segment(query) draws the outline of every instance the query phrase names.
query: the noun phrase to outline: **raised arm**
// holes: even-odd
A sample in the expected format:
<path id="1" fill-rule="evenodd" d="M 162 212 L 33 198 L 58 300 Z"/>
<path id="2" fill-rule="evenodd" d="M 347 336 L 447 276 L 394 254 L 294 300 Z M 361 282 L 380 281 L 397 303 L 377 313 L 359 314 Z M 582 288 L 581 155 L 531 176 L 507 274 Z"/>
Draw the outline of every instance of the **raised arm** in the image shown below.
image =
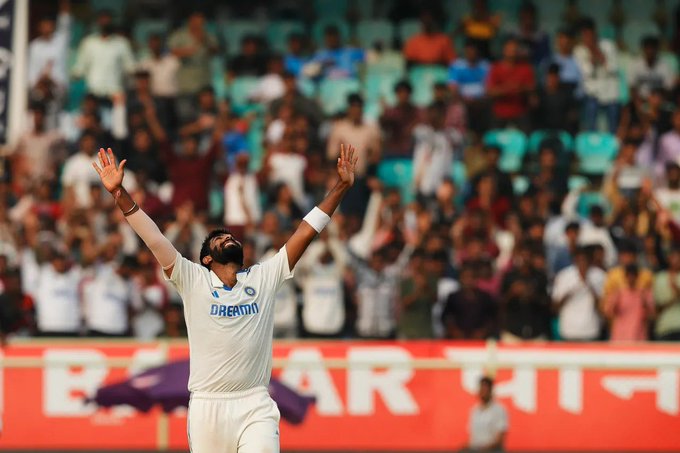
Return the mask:
<path id="1" fill-rule="evenodd" d="M 131 227 L 145 243 L 162 267 L 166 275 L 170 278 L 178 252 L 171 243 L 161 232 L 155 223 L 139 207 L 122 185 L 126 159 L 117 164 L 111 148 L 106 151 L 100 147 L 99 156 L 100 167 L 95 163 L 91 164 L 99 175 L 104 186 L 113 196 L 118 207 L 123 213 Z"/>
<path id="2" fill-rule="evenodd" d="M 339 179 L 337 183 L 320 204 L 316 207 L 305 217 L 296 230 L 286 243 L 286 249 L 289 267 L 292 270 L 317 233 L 321 232 L 328 222 L 344 196 L 354 182 L 354 171 L 359 157 L 355 157 L 355 150 L 353 146 L 340 144 L 340 156 L 337 161 L 337 168 Z"/>

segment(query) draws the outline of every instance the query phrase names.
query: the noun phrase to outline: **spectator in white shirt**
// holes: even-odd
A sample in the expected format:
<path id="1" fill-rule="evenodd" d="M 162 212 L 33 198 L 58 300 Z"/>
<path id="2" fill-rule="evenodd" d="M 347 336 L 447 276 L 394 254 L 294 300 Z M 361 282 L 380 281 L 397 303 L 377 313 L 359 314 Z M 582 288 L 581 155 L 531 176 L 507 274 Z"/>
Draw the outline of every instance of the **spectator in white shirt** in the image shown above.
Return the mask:
<path id="1" fill-rule="evenodd" d="M 665 177 L 666 185 L 663 187 L 658 187 L 654 192 L 654 196 L 661 205 L 664 208 L 670 213 L 676 222 L 680 222 L 680 164 L 676 162 L 668 162 L 666 165 L 666 170 Z"/>
<path id="2" fill-rule="evenodd" d="M 426 198 L 433 198 L 437 189 L 451 172 L 455 149 L 461 142 L 462 137 L 454 130 L 445 128 L 444 124 L 446 109 L 445 104 L 435 103 L 428 108 L 428 124 L 421 124 L 414 129 L 415 144 L 414 161 L 414 178 L 417 195 Z"/>
<path id="3" fill-rule="evenodd" d="M 555 309 L 558 313 L 560 337 L 565 340 L 584 341 L 596 340 L 600 337 L 601 320 L 599 308 L 599 301 L 602 296 L 606 274 L 603 270 L 592 265 L 591 258 L 587 250 L 583 248 L 577 248 L 573 257 L 574 264 L 559 272 L 556 276 L 552 292 L 552 297 Z"/>
<path id="4" fill-rule="evenodd" d="M 146 265 L 140 267 L 139 278 L 136 285 L 139 287 L 140 297 L 133 299 L 133 310 L 134 312 L 131 325 L 134 337 L 138 340 L 147 341 L 153 340 L 162 334 L 165 329 L 164 310 L 167 306 L 169 297 L 167 288 L 162 281 L 158 273 L 158 266 L 154 263 L 155 259 L 151 256 L 150 252 L 144 251 L 138 256 L 144 256 L 148 259 Z"/>
<path id="5" fill-rule="evenodd" d="M 298 323 L 298 298 L 294 281 L 290 278 L 280 286 L 276 294 L 274 309 L 274 316 L 273 325 L 275 338 L 294 338 L 298 337 L 299 328 Z M 271 246 L 264 255 L 260 258 L 260 263 L 276 255 L 280 249 L 284 246 L 287 239 L 290 235 L 290 232 L 286 230 L 280 230 L 274 236 Z"/>
<path id="6" fill-rule="evenodd" d="M 97 337 L 123 337 L 129 335 L 131 307 L 140 304 L 134 301 L 139 297 L 139 290 L 130 279 L 137 268 L 136 261 L 133 257 L 125 257 L 120 264 L 116 262 L 116 253 L 119 245 L 110 240 L 105 246 L 103 253 L 104 261 L 96 264 L 92 276 L 83 280 L 81 288 L 86 326 L 88 336 Z"/>
<path id="7" fill-rule="evenodd" d="M 604 110 L 607 118 L 609 132 L 614 134 L 617 128 L 620 110 L 619 97 L 620 93 L 618 53 L 614 42 L 604 39 L 599 40 L 595 23 L 592 19 L 585 19 L 581 26 L 581 44 L 574 49 L 574 56 L 581 72 L 583 79 L 585 96 L 584 100 L 585 128 L 592 131 L 596 129 L 597 118 L 600 110 Z"/>
<path id="8" fill-rule="evenodd" d="M 58 247 L 50 251 L 49 261 L 43 264 L 38 264 L 33 253 L 25 254 L 22 271 L 32 275 L 32 283 L 25 291 L 33 298 L 36 312 L 36 323 L 40 336 L 79 336 L 82 323 L 82 317 L 79 293 L 79 287 L 82 276 L 81 266 L 73 265 L 64 247 Z"/>
<path id="9" fill-rule="evenodd" d="M 343 276 L 347 259 L 347 253 L 341 241 L 331 236 L 328 228 L 320 234 L 319 239 L 312 243 L 296 268 L 296 278 L 302 289 L 303 298 L 302 315 L 302 322 L 306 336 L 321 338 L 338 336 L 344 328 L 346 318 L 344 297 Z"/>
<path id="10" fill-rule="evenodd" d="M 68 89 L 68 83 L 67 66 L 70 35 L 71 17 L 69 13 L 70 5 L 68 0 L 61 0 L 56 27 L 54 17 L 44 17 L 38 24 L 38 36 L 29 44 L 27 67 L 28 74 L 29 102 L 38 102 L 44 104 L 46 108 L 48 129 L 52 129 L 57 126 L 64 103 Z"/>
<path id="11" fill-rule="evenodd" d="M 71 18 L 70 13 L 70 4 L 68 0 L 61 0 L 58 17 L 55 25 L 55 20 L 51 17 L 43 17 L 38 24 L 38 36 L 30 43 L 28 51 L 28 77 L 29 87 L 32 89 L 41 81 L 54 85 L 59 91 L 64 91 L 68 83 L 68 78 L 66 65 L 68 60 L 67 55 L 70 37 Z"/>
<path id="12" fill-rule="evenodd" d="M 676 78 L 676 71 L 664 60 L 659 57 L 660 45 L 660 39 L 654 36 L 647 36 L 642 39 L 641 44 L 642 54 L 632 61 L 628 74 L 628 81 L 631 88 L 635 90 L 642 99 L 646 100 L 654 89 L 661 88 L 667 90 L 671 90 Z"/>
<path id="13" fill-rule="evenodd" d="M 508 415 L 506 409 L 493 398 L 493 387 L 494 383 L 492 379 L 485 376 L 480 379 L 479 388 L 479 403 L 472 408 L 469 421 L 469 433 L 470 437 L 469 446 L 469 450 L 474 451 L 497 452 L 503 451 L 505 437 L 509 427 L 508 420 Z"/>
<path id="14" fill-rule="evenodd" d="M 63 195 L 63 203 L 68 206 L 74 206 L 80 208 L 85 208 L 90 206 L 92 202 L 90 198 L 90 185 L 100 185 L 100 182 L 97 174 L 92 175 L 93 171 L 92 163 L 97 159 L 96 135 L 89 131 L 85 131 L 82 135 L 79 141 L 79 152 L 66 159 L 61 176 L 61 182 L 64 190 Z"/>
<path id="15" fill-rule="evenodd" d="M 179 90 L 177 74 L 180 67 L 180 59 L 172 53 L 164 50 L 163 45 L 163 41 L 160 35 L 154 34 L 149 38 L 148 45 L 150 55 L 139 62 L 138 69 L 148 72 L 150 76 L 150 91 L 159 109 L 160 120 L 166 130 L 173 130 L 176 126 L 175 109 L 175 103 Z"/>
<path id="16" fill-rule="evenodd" d="M 262 213 L 260 201 L 260 193 L 257 180 L 256 175 L 249 171 L 249 163 L 250 161 L 248 153 L 241 153 L 236 156 L 235 163 L 235 171 L 230 174 L 224 186 L 224 200 L 225 204 L 224 217 L 224 222 L 228 229 L 237 237 L 245 237 L 244 233 L 249 232 L 250 228 L 258 224 L 262 217 Z"/>
<path id="17" fill-rule="evenodd" d="M 285 94 L 286 88 L 283 80 L 284 66 L 283 58 L 279 55 L 274 55 L 270 57 L 267 65 L 268 69 L 266 74 L 260 78 L 259 82 L 251 94 L 251 99 L 268 105 L 272 101 L 279 98 Z"/>
<path id="18" fill-rule="evenodd" d="M 265 158 L 264 168 L 267 176 L 267 181 L 272 185 L 276 185 L 282 183 L 288 186 L 295 202 L 299 208 L 304 209 L 307 207 L 307 198 L 304 189 L 304 176 L 308 164 L 306 156 L 297 152 L 294 146 L 295 133 L 286 129 L 284 136 L 280 145 L 272 149 Z"/>
<path id="19" fill-rule="evenodd" d="M 138 67 L 150 74 L 150 89 L 153 96 L 157 98 L 175 98 L 178 94 L 178 88 L 177 73 L 180 66 L 179 58 L 170 52 L 164 51 L 162 36 L 154 34 L 149 37 L 148 44 L 150 55 L 139 62 Z"/>
<path id="20" fill-rule="evenodd" d="M 134 57 L 128 40 L 122 36 L 114 33 L 114 26 L 110 12 L 102 10 L 97 17 L 99 32 L 88 36 L 82 42 L 78 50 L 76 61 L 73 71 L 74 76 L 84 78 L 89 92 L 105 101 L 112 95 L 124 91 L 126 75 L 134 71 Z"/>

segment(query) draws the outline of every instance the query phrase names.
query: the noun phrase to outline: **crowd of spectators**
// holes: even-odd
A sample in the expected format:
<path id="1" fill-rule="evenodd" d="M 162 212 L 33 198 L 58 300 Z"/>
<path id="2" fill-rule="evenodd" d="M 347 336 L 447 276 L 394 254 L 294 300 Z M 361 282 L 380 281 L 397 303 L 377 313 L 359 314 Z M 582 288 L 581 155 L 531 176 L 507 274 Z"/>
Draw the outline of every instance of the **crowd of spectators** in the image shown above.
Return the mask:
<path id="1" fill-rule="evenodd" d="M 285 54 L 273 53 L 263 34 L 246 34 L 236 46 L 215 36 L 203 11 L 192 11 L 167 35 L 151 34 L 146 42 L 132 42 L 109 11 L 97 11 L 93 30 L 69 51 L 74 18 L 69 1 L 61 0 L 58 15 L 38 19 L 28 51 L 29 119 L 19 142 L 2 154 L 0 189 L 0 329 L 4 335 L 178 337 L 185 335 L 180 298 L 164 282 L 154 259 L 127 224 L 91 167 L 99 147 L 112 148 L 119 159 L 126 158 L 126 188 L 184 256 L 197 260 L 202 239 L 214 226 L 227 226 L 244 244 L 246 266 L 267 258 L 285 242 L 299 221 L 334 182 L 339 143 L 352 143 L 360 154 L 356 183 L 330 225 L 311 246 L 297 266 L 295 276 L 277 295 L 274 334 L 278 337 L 413 339 L 428 338 L 525 340 L 627 341 L 680 339 L 680 119 L 677 63 L 664 34 L 644 37 L 638 49 L 624 49 L 621 40 L 603 38 L 596 22 L 586 17 L 570 1 L 560 30 L 542 30 L 538 6 L 526 0 L 517 10 L 517 30 L 504 27 L 505 18 L 480 0 L 460 4 L 469 11 L 455 27 L 443 32 L 444 14 L 435 2 L 400 2 L 390 19 L 406 11 L 421 20 L 421 31 L 400 42 L 378 42 L 368 49 L 353 46 L 341 27 L 328 25 L 317 43 L 304 33 L 291 33 Z M 610 132 L 620 147 L 607 172 L 572 182 L 579 166 L 557 135 L 547 134 L 514 175 L 502 170 L 503 146 L 485 143 L 486 133 L 503 127 L 523 131 Z M 341 111 L 331 112 L 318 90 L 327 81 L 355 81 L 360 88 L 373 68 L 383 71 L 396 61 L 397 75 L 432 67 L 446 69 L 448 77 L 426 86 L 427 106 L 413 100 L 427 82 L 401 77 L 371 105 L 363 88 L 340 95 Z M 397 185 L 382 170 L 395 161 L 408 161 L 413 174 L 402 174 Z M 220 81 L 232 89 L 225 97 L 214 80 L 215 61 L 227 61 Z M 74 80 L 83 80 L 87 92 L 72 109 Z M 241 79 L 257 79 L 246 94 L 235 88 Z M 596 203 L 584 204 L 587 193 L 599 195 Z M 239 49 L 225 59 L 227 47 Z M 518 177 L 529 183 L 520 191 Z"/>

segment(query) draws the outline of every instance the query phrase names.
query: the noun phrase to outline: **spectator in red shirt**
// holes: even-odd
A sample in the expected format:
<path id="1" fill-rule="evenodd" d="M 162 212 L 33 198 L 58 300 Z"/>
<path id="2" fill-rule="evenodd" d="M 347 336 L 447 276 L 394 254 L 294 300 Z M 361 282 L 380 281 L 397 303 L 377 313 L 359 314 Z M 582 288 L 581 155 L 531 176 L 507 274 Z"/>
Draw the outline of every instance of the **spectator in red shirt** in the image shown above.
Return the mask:
<path id="1" fill-rule="evenodd" d="M 519 46 L 517 40 L 511 38 L 506 41 L 503 47 L 503 58 L 491 66 L 487 82 L 487 92 L 493 101 L 492 109 L 494 116 L 494 127 L 516 126 L 526 131 L 530 128 L 528 112 L 529 108 L 528 95 L 535 90 L 535 80 L 533 68 L 528 64 L 519 60 L 518 56 Z"/>
<path id="2" fill-rule="evenodd" d="M 455 52 L 450 38 L 444 33 L 437 30 L 435 19 L 433 15 L 430 11 L 425 11 L 421 15 L 422 32 L 411 37 L 406 43 L 403 51 L 407 64 L 438 65 L 448 66 L 455 58 Z"/>
<path id="3" fill-rule="evenodd" d="M 189 200 L 193 203 L 196 213 L 205 213 L 208 209 L 208 197 L 214 163 L 222 150 L 221 141 L 224 132 L 221 124 L 216 125 L 208 151 L 200 155 L 198 136 L 192 134 L 184 135 L 181 140 L 181 151 L 178 155 L 153 110 L 147 110 L 146 116 L 149 127 L 154 138 L 159 144 L 159 150 L 161 159 L 165 164 L 169 180 L 173 186 L 171 205 L 175 210 Z"/>

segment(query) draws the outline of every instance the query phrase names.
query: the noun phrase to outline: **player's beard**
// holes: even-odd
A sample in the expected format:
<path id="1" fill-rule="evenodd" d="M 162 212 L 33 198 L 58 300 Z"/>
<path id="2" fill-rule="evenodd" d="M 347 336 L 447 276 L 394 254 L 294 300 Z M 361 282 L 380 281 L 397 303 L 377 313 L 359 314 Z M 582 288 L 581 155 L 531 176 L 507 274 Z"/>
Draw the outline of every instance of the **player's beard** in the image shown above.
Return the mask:
<path id="1" fill-rule="evenodd" d="M 242 246 L 237 245 L 233 245 L 231 246 L 225 246 L 218 249 L 211 249 L 210 255 L 214 261 L 220 264 L 225 265 L 231 263 L 235 263 L 242 267 L 244 255 Z"/>

